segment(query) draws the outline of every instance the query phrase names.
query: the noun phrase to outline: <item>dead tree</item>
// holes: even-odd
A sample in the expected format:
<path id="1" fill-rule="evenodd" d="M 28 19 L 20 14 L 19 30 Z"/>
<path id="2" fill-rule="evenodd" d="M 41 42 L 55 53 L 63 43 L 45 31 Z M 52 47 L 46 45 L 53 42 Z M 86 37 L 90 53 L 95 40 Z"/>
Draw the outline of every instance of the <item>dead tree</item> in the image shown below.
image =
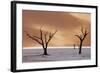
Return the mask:
<path id="1" fill-rule="evenodd" d="M 81 35 L 74 35 L 80 40 L 79 45 L 79 54 L 81 54 L 81 51 L 84 39 L 85 39 L 88 33 L 86 29 L 83 29 L 83 27 L 81 27 Z"/>
<path id="2" fill-rule="evenodd" d="M 75 49 L 76 49 L 75 46 L 77 45 L 73 44 L 74 48 Z"/>
<path id="3" fill-rule="evenodd" d="M 47 50 L 48 45 L 51 40 L 54 36 L 56 34 L 57 30 L 54 32 L 53 33 L 49 32 L 43 32 L 43 31 L 40 27 L 40 37 L 36 36 L 32 36 L 28 33 L 25 31 L 27 36 L 33 40 L 34 41 L 35 41 L 42 46 L 44 51 L 43 55 L 48 55 Z"/>

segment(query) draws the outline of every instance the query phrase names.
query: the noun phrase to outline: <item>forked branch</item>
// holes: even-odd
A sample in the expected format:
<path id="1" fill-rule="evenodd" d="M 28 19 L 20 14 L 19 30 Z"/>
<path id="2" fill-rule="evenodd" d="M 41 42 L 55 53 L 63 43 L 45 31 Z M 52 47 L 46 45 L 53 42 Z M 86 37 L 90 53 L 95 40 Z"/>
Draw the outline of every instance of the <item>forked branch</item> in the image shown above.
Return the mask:
<path id="1" fill-rule="evenodd" d="M 32 36 L 28 33 L 25 31 L 26 35 L 30 38 L 35 41 L 43 47 L 44 51 L 44 55 L 47 55 L 47 48 L 50 41 L 54 36 L 56 34 L 57 30 L 53 33 L 49 32 L 43 32 L 42 27 L 40 29 L 40 37 L 36 36 Z"/>
<path id="2" fill-rule="evenodd" d="M 80 40 L 79 45 L 79 54 L 81 54 L 81 47 L 82 49 L 83 42 L 86 37 L 88 33 L 87 30 L 82 27 L 81 28 L 81 35 L 74 35 Z"/>

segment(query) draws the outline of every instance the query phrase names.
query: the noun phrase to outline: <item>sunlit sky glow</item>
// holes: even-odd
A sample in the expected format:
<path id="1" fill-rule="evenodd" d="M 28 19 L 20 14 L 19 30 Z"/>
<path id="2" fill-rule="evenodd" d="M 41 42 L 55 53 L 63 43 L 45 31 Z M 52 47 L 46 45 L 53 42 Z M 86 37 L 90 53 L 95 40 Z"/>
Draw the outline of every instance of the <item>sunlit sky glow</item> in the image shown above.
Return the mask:
<path id="1" fill-rule="evenodd" d="M 39 36 L 39 30 L 42 25 L 42 29 L 43 31 L 54 32 L 56 29 L 57 31 L 57 32 L 54 37 L 50 42 L 49 46 L 52 47 L 60 47 L 64 46 L 65 47 L 69 46 L 73 46 L 73 44 L 78 44 L 79 42 L 79 40 L 74 35 L 78 34 L 82 34 L 80 32 L 81 25 L 85 28 L 86 28 L 89 33 L 83 43 L 84 46 L 90 46 L 90 42 L 91 36 L 90 36 L 91 16 L 89 13 L 80 13 L 64 12 L 53 12 L 41 11 L 27 10 L 23 10 L 23 14 L 22 12 L 23 18 L 22 17 L 23 23 L 23 47 L 38 47 L 42 46 L 40 45 L 36 42 L 28 38 L 28 35 L 27 37 L 24 31 L 26 31 L 31 35 Z"/>

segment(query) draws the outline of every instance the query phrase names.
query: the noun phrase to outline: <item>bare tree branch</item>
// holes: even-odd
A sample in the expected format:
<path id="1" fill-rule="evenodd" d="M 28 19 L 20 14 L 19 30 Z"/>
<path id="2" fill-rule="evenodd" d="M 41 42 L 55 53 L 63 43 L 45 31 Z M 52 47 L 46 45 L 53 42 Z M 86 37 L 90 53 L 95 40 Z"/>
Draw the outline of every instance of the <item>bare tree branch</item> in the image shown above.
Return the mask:
<path id="1" fill-rule="evenodd" d="M 79 52 L 79 54 L 81 54 L 81 50 L 83 42 L 86 37 L 88 33 L 86 29 L 83 29 L 82 25 L 81 27 L 81 31 L 82 35 L 74 35 L 80 39 Z"/>
<path id="2" fill-rule="evenodd" d="M 87 33 L 85 34 L 84 35 L 83 40 L 84 40 L 88 33 Z"/>
<path id="3" fill-rule="evenodd" d="M 26 32 L 26 35 L 33 40 L 35 40 L 37 42 L 41 45 L 43 44 L 37 39 L 33 37 Z"/>
<path id="4" fill-rule="evenodd" d="M 49 38 L 47 42 L 47 45 L 55 34 L 56 34 L 57 30 L 53 33 L 51 33 L 49 34 Z"/>
<path id="5" fill-rule="evenodd" d="M 33 36 L 33 37 L 41 40 L 41 38 L 36 36 Z"/>
<path id="6" fill-rule="evenodd" d="M 81 40 L 81 36 L 78 35 L 74 35 L 77 37 Z"/>
<path id="7" fill-rule="evenodd" d="M 40 32 L 40 37 L 36 36 L 32 36 L 26 32 L 26 35 L 30 38 L 38 43 L 42 46 L 44 51 L 44 55 L 47 55 L 47 48 L 50 41 L 53 37 L 57 31 L 57 30 L 53 33 L 49 32 L 51 33 L 48 32 L 44 33 L 42 29 L 42 27 L 41 25 Z"/>
<path id="8" fill-rule="evenodd" d="M 41 28 L 40 29 L 40 38 L 42 43 L 43 49 L 45 45 L 44 46 L 43 36 L 43 32 Z"/>
<path id="9" fill-rule="evenodd" d="M 46 44 L 47 42 L 47 36 L 48 32 L 47 31 L 44 35 L 45 41 Z"/>

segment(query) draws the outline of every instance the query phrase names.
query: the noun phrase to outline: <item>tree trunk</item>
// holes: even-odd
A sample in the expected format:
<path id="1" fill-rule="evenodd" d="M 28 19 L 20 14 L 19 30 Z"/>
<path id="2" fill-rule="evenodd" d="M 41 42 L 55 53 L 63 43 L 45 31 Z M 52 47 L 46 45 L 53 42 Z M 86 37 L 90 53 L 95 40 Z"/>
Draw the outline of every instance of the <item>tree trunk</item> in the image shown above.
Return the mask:
<path id="1" fill-rule="evenodd" d="M 82 52 L 81 50 L 82 48 L 82 40 L 80 43 L 79 50 L 79 54 L 83 53 Z"/>
<path id="2" fill-rule="evenodd" d="M 47 50 L 47 48 L 43 48 L 44 50 L 44 54 L 42 55 L 48 55 Z"/>

